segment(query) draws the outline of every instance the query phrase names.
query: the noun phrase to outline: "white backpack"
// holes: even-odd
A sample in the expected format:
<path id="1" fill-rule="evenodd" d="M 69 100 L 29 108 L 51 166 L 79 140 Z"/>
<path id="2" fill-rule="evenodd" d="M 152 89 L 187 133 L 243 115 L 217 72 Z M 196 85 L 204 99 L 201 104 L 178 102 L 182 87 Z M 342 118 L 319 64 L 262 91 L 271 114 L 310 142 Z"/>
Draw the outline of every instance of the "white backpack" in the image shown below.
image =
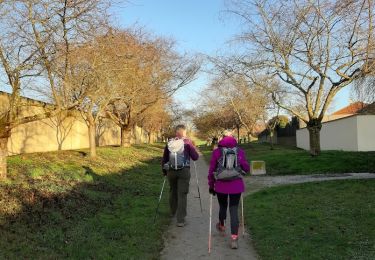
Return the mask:
<path id="1" fill-rule="evenodd" d="M 168 145 L 169 155 L 169 163 L 170 169 L 177 170 L 179 170 L 187 166 L 189 166 L 188 161 L 185 157 L 184 148 L 184 141 L 185 140 L 176 138 L 169 141 L 167 147 Z"/>

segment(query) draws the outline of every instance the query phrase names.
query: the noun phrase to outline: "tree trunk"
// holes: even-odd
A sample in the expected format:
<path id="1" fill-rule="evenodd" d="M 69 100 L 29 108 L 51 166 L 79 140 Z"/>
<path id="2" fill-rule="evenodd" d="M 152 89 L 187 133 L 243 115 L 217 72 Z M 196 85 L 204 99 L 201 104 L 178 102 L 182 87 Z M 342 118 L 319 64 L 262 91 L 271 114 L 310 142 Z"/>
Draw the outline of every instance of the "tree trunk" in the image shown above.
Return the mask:
<path id="1" fill-rule="evenodd" d="M 237 134 L 238 142 L 241 143 L 240 136 L 240 127 L 237 127 Z"/>
<path id="2" fill-rule="evenodd" d="M 8 137 L 0 137 L 0 180 L 3 180 L 7 178 L 7 149 Z"/>
<path id="3" fill-rule="evenodd" d="M 248 139 L 247 142 L 250 143 L 251 141 L 251 134 L 249 132 L 247 135 Z"/>
<path id="4" fill-rule="evenodd" d="M 320 132 L 322 125 L 321 121 L 317 119 L 312 119 L 308 122 L 307 127 L 309 134 L 310 152 L 311 156 L 317 156 L 319 155 L 321 151 L 320 144 Z"/>
<path id="5" fill-rule="evenodd" d="M 273 150 L 274 148 L 274 143 L 273 138 L 274 134 L 272 129 L 270 132 L 270 149 Z"/>
<path id="6" fill-rule="evenodd" d="M 212 151 L 213 150 L 217 148 L 218 138 L 217 137 L 213 137 L 212 139 L 211 146 Z"/>
<path id="7" fill-rule="evenodd" d="M 131 145 L 131 129 L 127 127 L 121 127 L 121 147 L 130 147 Z"/>
<path id="8" fill-rule="evenodd" d="M 152 132 L 149 132 L 148 137 L 148 143 L 150 144 L 154 143 L 153 135 Z"/>
<path id="9" fill-rule="evenodd" d="M 88 126 L 89 136 L 90 155 L 90 157 L 95 158 L 97 156 L 96 147 L 96 130 L 95 123 L 93 122 L 89 122 Z"/>

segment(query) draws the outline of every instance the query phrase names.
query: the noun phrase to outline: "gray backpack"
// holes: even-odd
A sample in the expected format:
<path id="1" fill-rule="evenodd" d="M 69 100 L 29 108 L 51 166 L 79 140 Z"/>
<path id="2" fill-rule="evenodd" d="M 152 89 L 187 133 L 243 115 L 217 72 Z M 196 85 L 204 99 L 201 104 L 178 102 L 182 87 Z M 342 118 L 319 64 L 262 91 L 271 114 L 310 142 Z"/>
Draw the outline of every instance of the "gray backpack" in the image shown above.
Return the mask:
<path id="1" fill-rule="evenodd" d="M 225 181 L 229 181 L 240 178 L 242 177 L 241 172 L 242 174 L 242 170 L 241 168 L 238 164 L 238 152 L 237 147 L 233 147 L 235 148 L 220 148 L 221 153 L 221 157 L 218 161 L 217 171 L 215 173 L 215 178 L 216 180 Z"/>
<path id="2" fill-rule="evenodd" d="M 179 170 L 184 168 L 185 167 L 189 166 L 188 161 L 185 157 L 184 148 L 184 140 L 182 139 L 173 139 L 168 142 L 169 158 L 169 168 L 175 170 Z"/>

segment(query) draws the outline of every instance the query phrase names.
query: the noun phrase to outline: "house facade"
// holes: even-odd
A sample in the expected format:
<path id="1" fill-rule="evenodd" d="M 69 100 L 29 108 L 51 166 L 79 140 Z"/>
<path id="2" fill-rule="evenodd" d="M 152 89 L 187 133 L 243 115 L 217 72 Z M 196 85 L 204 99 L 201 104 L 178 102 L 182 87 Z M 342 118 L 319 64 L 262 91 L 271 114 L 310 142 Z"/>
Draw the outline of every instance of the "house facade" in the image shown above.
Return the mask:
<path id="1" fill-rule="evenodd" d="M 323 121 L 320 135 L 320 144 L 322 150 L 332 150 L 355 151 L 375 151 L 375 103 L 369 105 L 357 102 L 337 111 L 331 115 L 337 119 Z M 307 150 L 309 150 L 309 133 L 306 127 L 296 130 L 296 139 L 297 147 Z"/>

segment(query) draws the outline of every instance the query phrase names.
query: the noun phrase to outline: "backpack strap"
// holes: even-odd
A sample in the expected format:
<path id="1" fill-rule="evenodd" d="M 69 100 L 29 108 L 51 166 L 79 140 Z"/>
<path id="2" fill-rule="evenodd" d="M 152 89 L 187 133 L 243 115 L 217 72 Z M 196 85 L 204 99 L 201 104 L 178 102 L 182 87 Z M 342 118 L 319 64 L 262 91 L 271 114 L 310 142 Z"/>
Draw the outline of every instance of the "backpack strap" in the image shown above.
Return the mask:
<path id="1" fill-rule="evenodd" d="M 232 149 L 235 153 L 235 168 L 239 167 L 238 166 L 238 151 L 237 147 L 235 147 Z"/>
<path id="2" fill-rule="evenodd" d="M 224 148 L 220 148 L 222 153 L 222 167 L 225 168 L 226 159 L 226 155 L 227 149 L 223 147 Z"/>
<path id="3" fill-rule="evenodd" d="M 175 165 L 176 171 L 177 169 L 177 152 L 172 153 L 174 154 Z"/>

